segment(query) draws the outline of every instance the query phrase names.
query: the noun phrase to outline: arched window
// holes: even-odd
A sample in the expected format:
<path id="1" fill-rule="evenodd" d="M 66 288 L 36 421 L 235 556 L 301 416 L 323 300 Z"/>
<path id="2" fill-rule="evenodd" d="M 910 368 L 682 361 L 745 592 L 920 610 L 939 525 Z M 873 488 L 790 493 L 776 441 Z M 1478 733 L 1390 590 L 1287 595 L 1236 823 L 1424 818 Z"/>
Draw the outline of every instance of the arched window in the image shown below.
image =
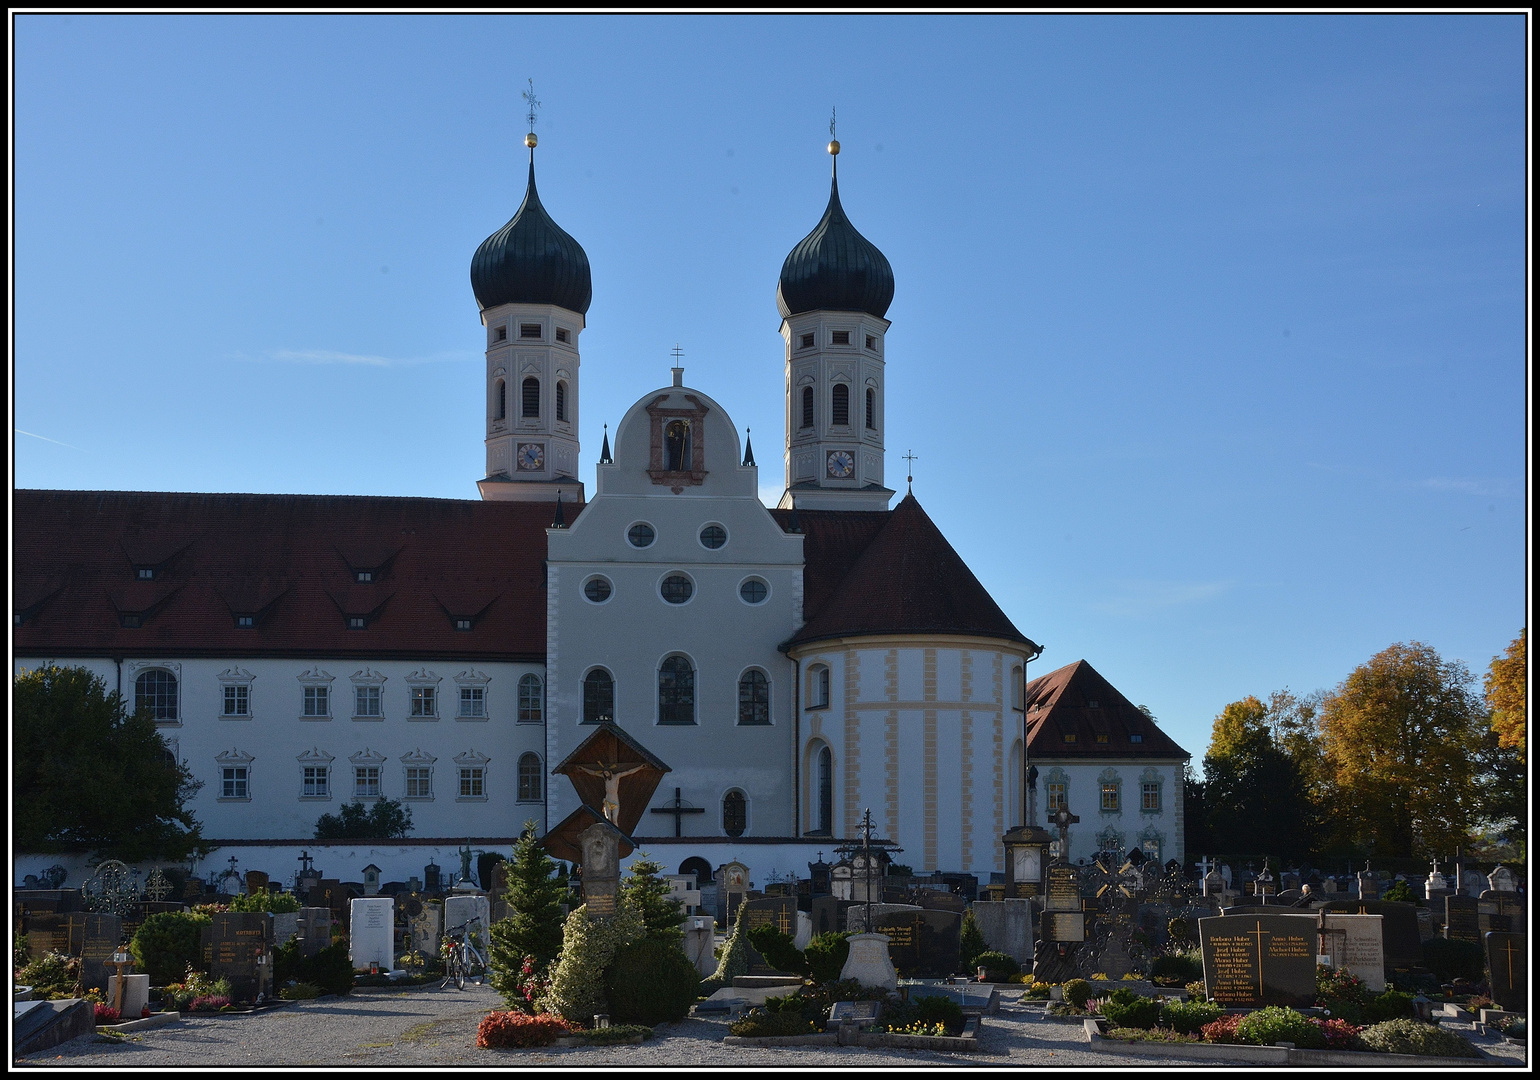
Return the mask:
<path id="1" fill-rule="evenodd" d="M 138 676 L 135 683 L 135 710 L 148 709 L 156 721 L 174 721 L 178 719 L 178 685 L 176 677 L 169 671 L 157 668 L 146 670 Z"/>
<path id="2" fill-rule="evenodd" d="M 849 422 L 849 386 L 842 383 L 836 383 L 832 389 L 832 424 L 848 426 Z"/>
<path id="3" fill-rule="evenodd" d="M 833 804 L 833 775 L 832 752 L 827 745 L 820 747 L 816 757 L 817 811 L 816 820 L 818 832 L 827 835 L 832 835 Z"/>
<path id="4" fill-rule="evenodd" d="M 689 660 L 682 656 L 675 655 L 666 658 L 660 668 L 658 679 L 659 724 L 693 724 L 695 720 L 694 704 L 695 674 Z"/>
<path id="5" fill-rule="evenodd" d="M 812 427 L 814 422 L 814 389 L 810 386 L 803 389 L 801 427 L 806 428 Z"/>
<path id="6" fill-rule="evenodd" d="M 770 690 L 769 681 L 765 673 L 757 669 L 752 669 L 744 673 L 739 683 L 738 706 L 738 724 L 743 725 L 762 725 L 770 723 L 769 696 Z"/>
<path id="7" fill-rule="evenodd" d="M 687 471 L 691 469 L 692 449 L 691 426 L 688 421 L 675 419 L 667 424 L 664 431 L 665 469 L 669 471 Z"/>
<path id="8" fill-rule="evenodd" d="M 542 783 L 542 770 L 540 758 L 536 753 L 524 753 L 519 759 L 517 767 L 517 801 L 537 801 L 541 799 Z"/>
<path id="9" fill-rule="evenodd" d="M 540 414 L 540 383 L 537 378 L 529 377 L 522 382 L 522 416 L 528 418 L 538 418 Z"/>
<path id="10" fill-rule="evenodd" d="M 614 683 L 610 674 L 602 668 L 595 668 L 586 675 L 583 681 L 583 723 L 595 723 L 614 720 Z"/>
<path id="11" fill-rule="evenodd" d="M 697 888 L 712 883 L 714 879 L 711 864 L 699 856 L 693 856 L 683 861 L 679 866 L 678 873 L 682 875 L 694 874 L 696 876 Z"/>
<path id="12" fill-rule="evenodd" d="M 1011 696 L 1012 708 L 1017 711 L 1024 711 L 1024 666 L 1017 665 L 1012 667 L 1011 678 Z"/>
<path id="13" fill-rule="evenodd" d="M 740 791 L 734 790 L 728 792 L 723 799 L 722 810 L 723 831 L 730 837 L 741 837 L 746 830 L 747 802 L 745 795 Z"/>
<path id="14" fill-rule="evenodd" d="M 518 722 L 540 722 L 543 718 L 543 699 L 541 679 L 538 675 L 531 673 L 523 676 L 519 681 Z"/>
<path id="15" fill-rule="evenodd" d="M 823 708 L 829 706 L 830 688 L 830 682 L 829 669 L 821 664 L 810 669 L 809 674 L 808 697 L 807 708 Z"/>
<path id="16" fill-rule="evenodd" d="M 495 406 L 494 419 L 503 421 L 506 417 L 506 382 L 502 379 L 497 379 L 495 389 Z"/>
<path id="17" fill-rule="evenodd" d="M 875 390 L 871 388 L 867 388 L 865 395 L 865 427 L 870 430 L 876 430 L 875 417 Z"/>
<path id="18" fill-rule="evenodd" d="M 567 382 L 558 380 L 556 387 L 556 419 L 564 423 L 568 420 L 566 399 L 567 395 Z"/>

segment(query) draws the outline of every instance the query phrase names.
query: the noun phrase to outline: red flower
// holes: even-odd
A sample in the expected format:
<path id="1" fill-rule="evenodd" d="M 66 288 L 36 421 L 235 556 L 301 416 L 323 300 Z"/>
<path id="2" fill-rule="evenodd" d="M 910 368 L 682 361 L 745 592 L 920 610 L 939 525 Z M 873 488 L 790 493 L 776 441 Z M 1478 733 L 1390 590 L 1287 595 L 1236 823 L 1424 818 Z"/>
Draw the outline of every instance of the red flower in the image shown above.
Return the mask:
<path id="1" fill-rule="evenodd" d="M 532 1016 L 518 1012 L 491 1012 L 478 1024 L 477 1045 L 482 1048 L 521 1048 L 550 1045 L 556 1039 L 575 1030 L 563 1018 L 550 1014 Z"/>

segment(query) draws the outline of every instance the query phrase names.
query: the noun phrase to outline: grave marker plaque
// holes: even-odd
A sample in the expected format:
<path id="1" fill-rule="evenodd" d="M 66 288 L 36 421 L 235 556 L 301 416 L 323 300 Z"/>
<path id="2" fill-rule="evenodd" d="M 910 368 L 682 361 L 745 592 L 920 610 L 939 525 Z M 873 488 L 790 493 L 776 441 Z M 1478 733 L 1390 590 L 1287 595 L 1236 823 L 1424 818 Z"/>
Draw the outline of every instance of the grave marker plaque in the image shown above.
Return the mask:
<path id="1" fill-rule="evenodd" d="M 896 969 L 904 976 L 945 977 L 955 973 L 959 965 L 960 951 L 961 913 L 941 910 L 922 909 L 890 913 L 873 917 L 875 932 L 887 935 L 889 955 Z"/>
<path id="2" fill-rule="evenodd" d="M 844 930 L 844 913 L 855 902 L 840 899 L 831 895 L 823 895 L 812 898 L 811 917 L 813 934 L 819 934 Z"/>
<path id="3" fill-rule="evenodd" d="M 117 914 L 86 914 L 81 953 L 82 961 L 82 985 L 86 989 L 106 990 L 109 974 L 108 963 L 122 941 L 122 920 Z"/>
<path id="4" fill-rule="evenodd" d="M 1380 993 L 1386 989 L 1385 965 L 1383 941 L 1383 917 L 1378 915 L 1350 915 L 1338 913 L 1326 913 L 1321 916 L 1322 953 L 1331 957 L 1330 966 L 1357 975 L 1371 992 Z"/>
<path id="5" fill-rule="evenodd" d="M 796 897 L 783 895 L 743 901 L 741 924 L 745 933 L 759 926 L 769 925 L 793 938 L 797 935 L 796 906 Z M 762 975 L 779 973 L 750 945 L 750 975 Z"/>
<path id="6" fill-rule="evenodd" d="M 1383 917 L 1383 942 L 1386 969 L 1406 968 L 1422 965 L 1422 935 L 1417 921 L 1416 908 L 1413 903 L 1400 901 L 1331 901 L 1322 906 L 1321 911 L 1335 913 L 1379 915 Z"/>
<path id="7" fill-rule="evenodd" d="M 1451 894 L 1445 897 L 1445 937 L 1452 940 L 1466 941 L 1475 944 L 1481 944 L 1479 900 L 1470 897 Z"/>
<path id="8" fill-rule="evenodd" d="M 213 914 L 211 923 L 204 931 L 204 959 L 211 978 L 229 978 L 232 1001 L 254 1001 L 258 994 L 270 995 L 272 991 L 271 931 L 271 916 L 264 912 L 226 912 Z"/>
<path id="9" fill-rule="evenodd" d="M 1317 918 L 1309 915 L 1250 915 L 1210 917 L 1198 920 L 1206 987 L 1210 997 L 1228 1007 L 1258 1008 L 1270 1005 L 1307 1006 L 1314 1004 L 1317 933 Z"/>
<path id="10" fill-rule="evenodd" d="M 1081 911 L 1081 903 L 1079 873 L 1073 866 L 1054 864 L 1048 868 L 1046 887 L 1046 908 L 1050 911 Z"/>
<path id="11" fill-rule="evenodd" d="M 349 943 L 350 958 L 355 971 L 368 971 L 374 966 L 383 971 L 391 970 L 394 965 L 394 900 L 388 897 L 353 898 L 351 902 Z"/>
<path id="12" fill-rule="evenodd" d="M 1527 1013 L 1528 982 L 1527 965 L 1527 934 L 1490 932 L 1484 937 L 1492 1000 L 1506 1011 Z"/>
<path id="13" fill-rule="evenodd" d="M 301 954 L 309 958 L 332 944 L 332 913 L 329 907 L 303 907 L 296 913 L 298 918 L 296 931 L 299 937 Z"/>
<path id="14" fill-rule="evenodd" d="M 82 956 L 85 938 L 86 912 L 68 912 L 65 913 L 29 915 L 27 932 L 29 950 L 33 960 L 40 959 L 51 952 L 72 956 Z"/>

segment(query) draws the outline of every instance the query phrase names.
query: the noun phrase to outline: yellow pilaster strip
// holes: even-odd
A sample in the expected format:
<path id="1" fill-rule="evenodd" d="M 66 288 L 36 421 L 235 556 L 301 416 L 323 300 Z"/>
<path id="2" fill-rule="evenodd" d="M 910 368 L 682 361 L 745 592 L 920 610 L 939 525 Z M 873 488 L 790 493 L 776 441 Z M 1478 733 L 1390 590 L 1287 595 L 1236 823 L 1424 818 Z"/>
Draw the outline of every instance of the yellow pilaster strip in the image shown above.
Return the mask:
<path id="1" fill-rule="evenodd" d="M 897 709 L 891 709 L 886 713 L 884 737 L 885 771 L 885 824 L 887 837 L 901 843 L 899 836 L 899 715 Z M 896 702 L 899 696 L 898 673 L 898 649 L 888 649 L 885 658 L 885 693 L 888 702 Z"/>
<path id="2" fill-rule="evenodd" d="M 998 871 L 1004 871 L 1003 845 L 998 840 L 1006 830 L 1005 805 L 1005 716 L 1002 697 L 1003 679 L 1003 656 L 996 650 L 993 665 L 994 698 L 997 704 L 993 717 L 993 809 L 994 815 L 993 868 Z"/>
<path id="3" fill-rule="evenodd" d="M 859 681 L 859 653 L 853 649 L 847 649 L 844 654 L 844 733 L 845 787 L 844 836 L 854 835 L 854 829 L 861 816 L 860 797 L 860 729 L 859 712 L 853 707 L 857 704 Z"/>
<path id="4" fill-rule="evenodd" d="M 973 864 L 973 714 L 971 710 L 965 709 L 960 713 L 961 757 L 961 846 L 962 868 L 971 868 Z M 964 702 L 972 701 L 973 652 L 965 649 L 961 653 L 960 663 L 961 697 Z"/>
<path id="5" fill-rule="evenodd" d="M 923 710 L 923 867 L 928 873 L 938 869 L 938 734 L 937 711 L 933 706 Z M 933 704 L 937 698 L 937 650 L 927 647 L 923 652 L 923 701 Z"/>

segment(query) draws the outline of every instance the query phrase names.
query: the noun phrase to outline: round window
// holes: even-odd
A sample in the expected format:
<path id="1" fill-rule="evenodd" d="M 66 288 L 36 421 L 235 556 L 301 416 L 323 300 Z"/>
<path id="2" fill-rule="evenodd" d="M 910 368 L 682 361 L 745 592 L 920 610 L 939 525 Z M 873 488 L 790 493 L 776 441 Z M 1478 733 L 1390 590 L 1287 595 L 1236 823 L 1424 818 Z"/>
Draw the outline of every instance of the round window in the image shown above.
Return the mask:
<path id="1" fill-rule="evenodd" d="M 768 588 L 765 582 L 756 578 L 751 578 L 744 581 L 740 587 L 740 596 L 746 603 L 754 605 L 762 603 L 768 595 Z"/>
<path id="2" fill-rule="evenodd" d="M 725 545 L 727 537 L 726 531 L 721 525 L 712 524 L 704 527 L 699 534 L 700 543 L 706 548 L 713 550 L 719 549 Z"/>
<path id="3" fill-rule="evenodd" d="M 608 600 L 612 594 L 612 585 L 608 579 L 596 576 L 588 580 L 584 586 L 584 596 L 593 603 L 602 603 Z"/>
<path id="4" fill-rule="evenodd" d="M 662 581 L 661 592 L 664 600 L 672 604 L 682 604 L 688 601 L 693 593 L 693 585 L 690 579 L 682 575 L 675 574 L 667 577 Z"/>
<path id="5" fill-rule="evenodd" d="M 655 539 L 655 531 L 652 526 L 646 523 L 636 523 L 630 527 L 627 533 L 628 542 L 635 548 L 645 548 L 651 545 Z"/>

